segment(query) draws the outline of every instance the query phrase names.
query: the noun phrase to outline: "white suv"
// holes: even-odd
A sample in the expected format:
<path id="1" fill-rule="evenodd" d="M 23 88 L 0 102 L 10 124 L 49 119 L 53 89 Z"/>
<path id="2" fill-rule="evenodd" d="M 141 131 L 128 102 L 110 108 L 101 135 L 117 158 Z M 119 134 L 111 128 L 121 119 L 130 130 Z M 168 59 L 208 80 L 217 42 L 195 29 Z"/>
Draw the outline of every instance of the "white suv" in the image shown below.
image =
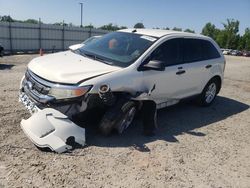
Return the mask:
<path id="1" fill-rule="evenodd" d="M 69 51 L 57 53 L 36 58 L 29 63 L 27 71 L 21 82 L 20 99 L 32 114 L 44 108 L 53 108 L 73 119 L 75 115 L 79 115 L 83 116 L 92 109 L 103 109 L 105 112 L 100 123 L 100 129 L 104 134 L 108 134 L 113 129 L 117 129 L 120 134 L 127 128 L 132 121 L 137 110 L 139 110 L 144 101 L 154 101 L 158 109 L 178 103 L 182 99 L 196 96 L 201 105 L 207 106 L 211 104 L 221 88 L 225 66 L 225 60 L 218 46 L 211 38 L 200 35 L 182 32 L 163 30 L 137 29 L 127 29 L 106 34 L 98 40 L 92 42 L 74 51 Z"/>

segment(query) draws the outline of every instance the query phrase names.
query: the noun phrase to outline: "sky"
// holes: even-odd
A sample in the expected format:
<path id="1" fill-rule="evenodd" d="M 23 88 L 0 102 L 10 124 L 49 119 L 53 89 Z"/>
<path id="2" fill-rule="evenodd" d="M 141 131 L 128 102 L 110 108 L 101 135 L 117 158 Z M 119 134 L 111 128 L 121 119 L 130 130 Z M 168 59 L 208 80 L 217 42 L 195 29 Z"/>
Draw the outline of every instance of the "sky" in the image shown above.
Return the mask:
<path id="1" fill-rule="evenodd" d="M 221 29 L 227 18 L 239 20 L 240 22 L 240 33 L 243 34 L 246 27 L 250 27 L 250 0 L 168 0 L 127 0 L 125 1 L 119 0 L 39 0 L 0 0 L 0 15 L 10 15 L 13 19 L 23 20 L 31 18 L 33 19 L 37 19 L 41 18 L 42 22 L 47 23 L 52 23 L 59 22 L 72 23 L 75 25 L 80 25 L 80 6 L 79 2 L 83 2 L 83 25 L 91 24 L 97 27 L 99 27 L 105 24 L 112 23 L 121 26 L 133 27 L 135 23 L 142 22 L 146 28 L 153 28 L 157 27 L 161 28 L 166 27 L 172 28 L 177 27 L 185 29 L 188 28 L 195 30 L 196 33 L 200 33 L 207 22 L 211 22 Z"/>

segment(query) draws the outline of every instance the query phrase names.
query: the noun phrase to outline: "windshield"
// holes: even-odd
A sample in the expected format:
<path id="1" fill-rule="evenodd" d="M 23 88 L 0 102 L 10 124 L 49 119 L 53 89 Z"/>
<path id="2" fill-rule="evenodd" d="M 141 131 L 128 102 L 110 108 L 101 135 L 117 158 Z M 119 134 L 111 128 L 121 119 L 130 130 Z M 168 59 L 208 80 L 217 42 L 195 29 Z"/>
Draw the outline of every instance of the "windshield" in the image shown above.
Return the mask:
<path id="1" fill-rule="evenodd" d="M 91 37 L 82 42 L 82 44 L 86 45 L 87 44 L 96 40 L 102 36 L 94 36 L 92 37 Z"/>
<path id="2" fill-rule="evenodd" d="M 150 47 L 156 39 L 156 38 L 150 36 L 140 35 L 135 33 L 117 32 L 113 32 L 103 36 L 97 40 L 95 40 L 78 49 L 80 54 L 88 57 L 93 58 L 102 62 L 117 66 L 123 67 L 127 67 L 140 57 L 144 51 Z"/>

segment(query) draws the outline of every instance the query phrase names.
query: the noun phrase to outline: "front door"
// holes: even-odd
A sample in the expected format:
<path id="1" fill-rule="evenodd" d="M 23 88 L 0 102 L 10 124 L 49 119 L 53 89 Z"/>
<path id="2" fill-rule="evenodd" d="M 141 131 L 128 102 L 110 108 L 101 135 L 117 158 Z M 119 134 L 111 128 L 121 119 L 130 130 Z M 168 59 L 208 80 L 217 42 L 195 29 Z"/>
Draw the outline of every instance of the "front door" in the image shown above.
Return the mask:
<path id="1" fill-rule="evenodd" d="M 183 63 L 182 42 L 182 38 L 173 38 L 175 39 L 170 39 L 166 41 L 156 48 L 149 57 L 146 61 L 155 60 L 164 62 L 165 66 L 165 70 L 163 71 L 148 70 L 143 72 L 144 78 L 144 84 L 151 87 L 154 87 L 151 94 L 151 98 L 157 102 L 158 104 L 167 101 L 178 100 L 182 98 L 188 94 L 192 90 L 193 84 L 190 85 L 191 70 L 187 65 Z"/>

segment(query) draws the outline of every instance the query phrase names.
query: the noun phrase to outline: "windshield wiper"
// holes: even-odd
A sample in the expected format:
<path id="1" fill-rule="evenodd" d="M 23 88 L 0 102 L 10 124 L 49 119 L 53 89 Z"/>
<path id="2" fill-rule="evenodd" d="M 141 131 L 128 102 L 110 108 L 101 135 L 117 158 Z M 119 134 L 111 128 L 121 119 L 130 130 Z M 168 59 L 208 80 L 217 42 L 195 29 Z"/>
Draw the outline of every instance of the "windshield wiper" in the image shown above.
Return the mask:
<path id="1" fill-rule="evenodd" d="M 100 57 L 93 54 L 88 53 L 84 53 L 82 52 L 81 54 L 86 57 L 99 61 L 109 65 L 113 65 L 114 64 L 110 61 L 108 61 L 105 59 Z"/>
<path id="2" fill-rule="evenodd" d="M 92 59 L 96 60 L 96 56 L 94 54 L 84 53 L 82 52 L 81 54 L 86 57 L 88 57 Z"/>
<path id="3" fill-rule="evenodd" d="M 96 60 L 97 60 L 109 65 L 113 65 L 113 62 L 107 60 L 103 58 L 96 56 L 95 55 Z"/>

